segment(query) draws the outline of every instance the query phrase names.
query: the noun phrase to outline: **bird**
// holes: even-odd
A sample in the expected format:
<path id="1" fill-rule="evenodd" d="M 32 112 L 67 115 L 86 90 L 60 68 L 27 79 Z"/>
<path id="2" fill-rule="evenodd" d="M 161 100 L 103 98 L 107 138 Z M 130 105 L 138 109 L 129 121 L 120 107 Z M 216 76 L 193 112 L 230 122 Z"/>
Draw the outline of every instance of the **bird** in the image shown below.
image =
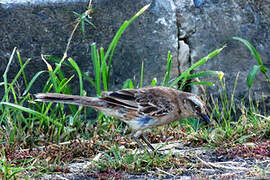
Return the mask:
<path id="1" fill-rule="evenodd" d="M 160 86 L 152 86 L 150 87 L 146 87 L 135 89 L 125 89 L 114 91 L 106 91 L 102 92 L 100 97 L 91 97 L 53 93 L 41 93 L 35 94 L 35 101 L 42 102 L 50 102 L 80 105 L 91 107 L 99 111 L 108 116 L 114 117 L 128 124 L 131 129 L 131 136 L 139 145 L 143 149 L 148 151 L 147 146 L 155 153 L 155 149 L 151 144 L 147 138 L 143 134 L 146 129 L 168 124 L 178 120 L 182 120 L 189 117 L 193 117 L 198 118 L 206 122 L 206 124 L 211 124 L 206 104 L 202 101 L 200 97 L 192 93 L 182 91 L 172 88 Z M 140 140 L 146 143 L 145 147 Z"/>

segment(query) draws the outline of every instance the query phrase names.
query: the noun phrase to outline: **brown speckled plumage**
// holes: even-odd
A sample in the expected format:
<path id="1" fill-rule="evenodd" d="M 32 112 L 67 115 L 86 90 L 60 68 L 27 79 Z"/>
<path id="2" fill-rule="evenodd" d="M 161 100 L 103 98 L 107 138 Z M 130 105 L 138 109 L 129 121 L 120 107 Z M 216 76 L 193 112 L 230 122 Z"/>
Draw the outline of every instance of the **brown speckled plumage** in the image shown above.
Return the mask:
<path id="1" fill-rule="evenodd" d="M 176 90 L 176 89 L 165 87 L 157 87 L 150 87 L 135 89 L 127 89 L 110 92 L 103 92 L 101 97 L 87 97 L 50 93 L 41 93 L 36 95 L 36 101 L 53 102 L 89 106 L 104 113 L 105 114 L 120 119 L 129 125 L 133 131 L 132 136 L 137 143 L 143 148 L 144 147 L 138 138 L 141 138 L 153 151 L 154 149 L 150 143 L 143 135 L 143 131 L 148 128 L 154 127 L 166 124 L 189 117 L 197 117 L 204 120 L 208 123 L 210 122 L 207 113 L 206 107 L 203 101 L 199 97 L 194 94 Z"/>

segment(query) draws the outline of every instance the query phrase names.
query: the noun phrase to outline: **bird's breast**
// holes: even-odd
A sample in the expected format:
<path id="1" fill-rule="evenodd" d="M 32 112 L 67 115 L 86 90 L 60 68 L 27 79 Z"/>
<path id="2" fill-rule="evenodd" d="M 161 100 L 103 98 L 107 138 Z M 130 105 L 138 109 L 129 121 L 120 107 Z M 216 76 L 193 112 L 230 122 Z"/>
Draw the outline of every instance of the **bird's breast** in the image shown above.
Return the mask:
<path id="1" fill-rule="evenodd" d="M 140 130 L 149 128 L 155 126 L 159 123 L 159 120 L 148 116 L 146 115 L 139 117 L 135 119 L 127 121 L 125 121 L 132 129 L 136 130 Z"/>

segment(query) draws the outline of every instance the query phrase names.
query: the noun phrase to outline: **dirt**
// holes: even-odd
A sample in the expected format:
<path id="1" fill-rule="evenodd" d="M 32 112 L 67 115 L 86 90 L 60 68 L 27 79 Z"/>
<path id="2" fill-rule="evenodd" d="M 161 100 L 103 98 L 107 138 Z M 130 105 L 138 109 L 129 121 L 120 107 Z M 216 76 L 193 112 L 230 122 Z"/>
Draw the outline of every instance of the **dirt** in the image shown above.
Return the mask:
<path id="1" fill-rule="evenodd" d="M 67 165 L 68 173 L 58 173 L 46 175 L 35 179 L 68 179 L 73 180 L 96 179 L 191 179 L 195 180 L 200 179 L 270 179 L 270 141 L 257 143 L 250 143 L 237 145 L 228 149 L 217 148 L 213 149 L 209 149 L 201 147 L 197 148 L 186 147 L 186 146 L 180 143 L 176 143 L 170 144 L 164 147 L 159 151 L 163 154 L 171 152 L 173 153 L 175 159 L 180 161 L 181 159 L 185 158 L 188 165 L 181 168 L 172 168 L 167 170 L 163 170 L 159 168 L 140 174 L 127 173 L 120 171 L 109 170 L 101 173 L 91 169 L 91 162 L 89 161 L 73 163 Z M 98 154 L 94 159 L 98 160 L 102 154 Z"/>

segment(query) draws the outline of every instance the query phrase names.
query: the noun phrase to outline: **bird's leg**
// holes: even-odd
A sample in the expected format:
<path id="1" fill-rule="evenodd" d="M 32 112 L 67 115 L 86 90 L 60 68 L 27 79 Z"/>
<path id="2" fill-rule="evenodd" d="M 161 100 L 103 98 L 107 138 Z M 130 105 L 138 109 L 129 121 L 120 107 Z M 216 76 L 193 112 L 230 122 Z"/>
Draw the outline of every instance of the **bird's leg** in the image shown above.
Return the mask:
<path id="1" fill-rule="evenodd" d="M 147 145 L 152 151 L 152 153 L 157 153 L 157 155 L 162 156 L 163 156 L 163 154 L 159 152 L 155 152 L 155 148 L 154 148 L 146 137 L 142 134 L 141 133 L 140 137 Z"/>
<path id="2" fill-rule="evenodd" d="M 141 133 L 140 137 L 147 145 L 154 153 L 155 149 L 151 144 L 147 138 L 142 134 Z"/>
<path id="3" fill-rule="evenodd" d="M 145 150 L 150 154 L 148 150 L 146 149 L 148 148 L 144 146 L 138 138 L 134 135 L 132 135 L 132 138 L 138 143 L 142 150 Z"/>

